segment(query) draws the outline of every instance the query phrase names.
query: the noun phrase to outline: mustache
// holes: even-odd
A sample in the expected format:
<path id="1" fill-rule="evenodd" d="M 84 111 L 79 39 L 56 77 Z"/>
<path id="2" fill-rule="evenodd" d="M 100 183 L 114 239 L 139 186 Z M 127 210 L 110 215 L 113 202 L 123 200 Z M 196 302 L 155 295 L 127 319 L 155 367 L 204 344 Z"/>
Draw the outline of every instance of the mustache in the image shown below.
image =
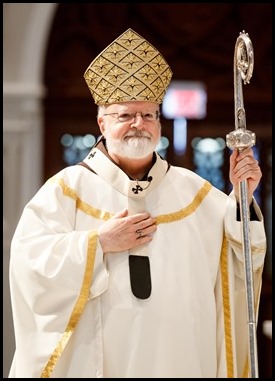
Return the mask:
<path id="1" fill-rule="evenodd" d="M 128 131 L 126 135 L 123 137 L 140 137 L 151 138 L 151 134 L 149 132 L 140 130 L 131 130 L 129 131 Z"/>

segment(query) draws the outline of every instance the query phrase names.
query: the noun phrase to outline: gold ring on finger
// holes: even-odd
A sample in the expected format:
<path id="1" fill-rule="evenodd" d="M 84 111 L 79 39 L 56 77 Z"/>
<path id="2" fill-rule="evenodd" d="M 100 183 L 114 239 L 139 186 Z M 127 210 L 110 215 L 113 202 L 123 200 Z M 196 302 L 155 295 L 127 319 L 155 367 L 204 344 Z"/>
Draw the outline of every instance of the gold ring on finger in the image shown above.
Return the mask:
<path id="1" fill-rule="evenodd" d="M 143 236 L 142 231 L 143 230 L 139 229 L 137 231 L 136 229 L 137 238 L 141 238 Z"/>

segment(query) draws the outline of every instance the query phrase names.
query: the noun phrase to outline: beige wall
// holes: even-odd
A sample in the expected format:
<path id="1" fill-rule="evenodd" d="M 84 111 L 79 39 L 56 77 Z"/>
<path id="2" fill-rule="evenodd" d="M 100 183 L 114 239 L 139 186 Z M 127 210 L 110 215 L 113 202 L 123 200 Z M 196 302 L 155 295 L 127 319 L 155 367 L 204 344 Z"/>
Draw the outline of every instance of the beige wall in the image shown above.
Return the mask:
<path id="1" fill-rule="evenodd" d="M 41 103 L 44 92 L 42 77 L 45 47 L 47 43 L 48 33 L 57 3 L 28 3 L 24 4 L 14 3 L 3 3 L 3 105 L 4 109 L 3 118 L 3 191 L 4 195 L 3 232 L 4 239 L 3 246 L 3 321 L 3 378 L 7 378 L 15 347 L 12 320 L 8 276 L 10 242 L 20 215 L 25 204 L 40 187 L 42 176 L 42 139 L 43 125 Z"/>

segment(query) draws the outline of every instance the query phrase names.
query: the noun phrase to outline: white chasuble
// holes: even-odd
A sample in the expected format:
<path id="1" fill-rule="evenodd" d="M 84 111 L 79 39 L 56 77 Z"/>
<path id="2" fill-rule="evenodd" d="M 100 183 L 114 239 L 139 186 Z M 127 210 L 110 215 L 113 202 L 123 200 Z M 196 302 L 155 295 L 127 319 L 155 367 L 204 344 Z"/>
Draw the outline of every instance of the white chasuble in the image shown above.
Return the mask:
<path id="1" fill-rule="evenodd" d="M 24 210 L 13 239 L 11 251 L 10 280 L 16 339 L 16 349 L 10 378 L 247 378 L 247 323 L 240 221 L 236 221 L 236 203 L 233 195 L 227 196 L 191 171 L 172 166 L 158 156 L 147 177 L 150 181 L 132 181 L 101 150 L 94 148 L 84 161 L 92 171 L 79 165 L 65 168 L 43 185 Z M 156 218 L 157 228 L 152 241 L 134 250 L 103 254 L 97 235 L 97 228 L 125 207 L 132 214 L 146 211 Z M 258 310 L 266 242 L 262 216 L 254 199 L 258 221 L 250 221 L 256 304 Z M 129 255 L 149 257 L 152 292 L 148 298 L 140 299 L 132 293 L 129 269 Z"/>

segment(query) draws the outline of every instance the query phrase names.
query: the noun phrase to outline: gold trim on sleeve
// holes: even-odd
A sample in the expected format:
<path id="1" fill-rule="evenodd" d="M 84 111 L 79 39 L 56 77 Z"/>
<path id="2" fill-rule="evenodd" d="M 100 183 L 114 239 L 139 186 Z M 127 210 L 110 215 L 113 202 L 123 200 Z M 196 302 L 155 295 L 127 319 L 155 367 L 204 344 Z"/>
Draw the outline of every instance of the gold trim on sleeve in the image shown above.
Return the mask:
<path id="1" fill-rule="evenodd" d="M 58 361 L 70 339 L 80 319 L 82 313 L 87 301 L 89 294 L 90 287 L 92 282 L 92 277 L 94 265 L 96 248 L 97 240 L 97 235 L 95 231 L 92 231 L 89 235 L 88 242 L 87 259 L 82 286 L 80 292 L 80 294 L 76 302 L 71 315 L 67 326 L 56 347 L 50 357 L 42 373 L 40 378 L 50 378 L 51 375 Z"/>
<path id="2" fill-rule="evenodd" d="M 228 260 L 227 256 L 228 246 L 228 242 L 225 236 L 223 238 L 221 257 L 220 265 L 221 269 L 222 291 L 223 304 L 224 316 L 225 338 L 226 352 L 227 377 L 228 378 L 234 378 L 233 352 L 232 338 L 231 325 L 231 317 L 229 287 Z"/>

